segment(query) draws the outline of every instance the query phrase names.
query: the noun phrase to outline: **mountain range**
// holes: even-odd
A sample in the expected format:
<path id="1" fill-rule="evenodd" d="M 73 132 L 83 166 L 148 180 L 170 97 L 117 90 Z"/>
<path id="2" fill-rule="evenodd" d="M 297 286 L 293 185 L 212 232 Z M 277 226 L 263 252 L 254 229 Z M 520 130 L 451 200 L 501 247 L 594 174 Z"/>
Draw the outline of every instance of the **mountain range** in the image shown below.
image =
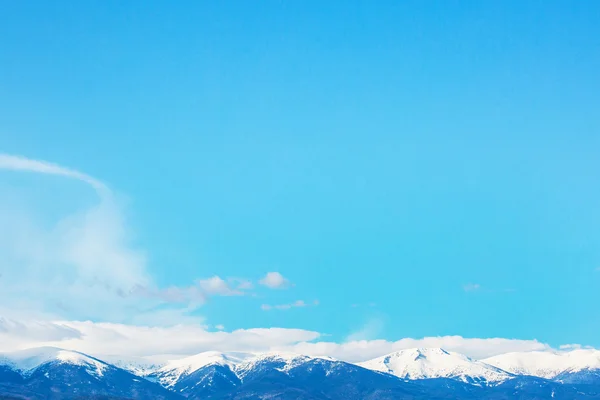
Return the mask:
<path id="1" fill-rule="evenodd" d="M 174 399 L 282 399 L 316 399 L 321 400 L 354 399 L 384 400 L 391 399 L 487 399 L 491 400 L 512 399 L 600 399 L 600 350 L 580 349 L 562 352 L 535 352 L 509 353 L 482 360 L 475 360 L 461 354 L 437 348 L 406 349 L 367 361 L 354 364 L 330 358 L 286 353 L 239 353 L 205 352 L 189 357 L 163 362 L 113 357 L 95 357 L 75 351 L 47 347 L 0 354 L 0 399 Z"/>

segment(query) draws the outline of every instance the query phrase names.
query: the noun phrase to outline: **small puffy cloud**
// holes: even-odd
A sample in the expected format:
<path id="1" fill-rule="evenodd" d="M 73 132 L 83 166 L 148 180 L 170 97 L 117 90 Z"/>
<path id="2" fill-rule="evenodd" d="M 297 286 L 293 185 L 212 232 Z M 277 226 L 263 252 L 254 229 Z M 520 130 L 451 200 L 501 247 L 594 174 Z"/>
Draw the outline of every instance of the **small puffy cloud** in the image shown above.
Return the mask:
<path id="1" fill-rule="evenodd" d="M 278 272 L 269 272 L 258 282 L 262 285 L 268 287 L 272 289 L 281 289 L 289 287 L 290 283 L 287 279 L 283 277 L 283 275 Z"/>
<path id="2" fill-rule="evenodd" d="M 477 291 L 481 289 L 481 285 L 476 283 L 468 283 L 470 284 L 463 285 L 463 290 L 466 292 L 472 292 Z"/>
<path id="3" fill-rule="evenodd" d="M 215 324 L 215 329 L 219 330 L 220 331 L 226 330 L 225 329 L 224 325 L 220 324 L 216 325 Z"/>

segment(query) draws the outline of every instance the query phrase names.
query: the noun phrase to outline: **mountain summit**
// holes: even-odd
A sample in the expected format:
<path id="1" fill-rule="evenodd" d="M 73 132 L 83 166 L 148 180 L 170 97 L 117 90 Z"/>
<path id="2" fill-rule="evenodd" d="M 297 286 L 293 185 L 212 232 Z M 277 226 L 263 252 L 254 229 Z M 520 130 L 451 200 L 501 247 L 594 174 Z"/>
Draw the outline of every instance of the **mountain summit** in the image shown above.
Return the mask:
<path id="1" fill-rule="evenodd" d="M 399 351 L 358 364 L 365 368 L 394 375 L 403 379 L 417 380 L 418 379 L 447 378 L 478 385 L 491 385 L 511 379 L 513 375 L 501 369 L 480 361 L 473 360 L 468 357 L 458 353 L 450 352 L 440 348 L 414 348 Z"/>

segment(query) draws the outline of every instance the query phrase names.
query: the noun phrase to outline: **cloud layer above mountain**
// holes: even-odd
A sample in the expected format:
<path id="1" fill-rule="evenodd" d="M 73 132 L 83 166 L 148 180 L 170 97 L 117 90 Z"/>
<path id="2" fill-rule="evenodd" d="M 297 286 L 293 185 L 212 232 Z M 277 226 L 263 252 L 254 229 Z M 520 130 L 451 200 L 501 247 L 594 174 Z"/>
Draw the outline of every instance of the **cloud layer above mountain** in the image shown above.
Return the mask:
<path id="1" fill-rule="evenodd" d="M 93 355 L 152 356 L 160 358 L 171 356 L 186 356 L 209 350 L 226 351 L 286 351 L 316 356 L 328 356 L 352 362 L 362 361 L 403 349 L 418 347 L 440 347 L 479 359 L 514 351 L 551 350 L 550 346 L 535 340 L 522 340 L 495 338 L 484 339 L 455 336 L 429 337 L 417 339 L 407 338 L 395 341 L 377 340 L 363 340 L 340 343 L 321 341 L 326 337 L 318 332 L 300 329 L 270 328 L 241 329 L 228 332 L 196 324 L 182 324 L 169 327 L 143 326 L 109 323 L 96 323 L 88 321 L 56 321 L 52 322 L 30 321 L 17 321 L 4 318 L 0 320 L 0 352 L 42 346 L 52 346 L 81 351 Z"/>

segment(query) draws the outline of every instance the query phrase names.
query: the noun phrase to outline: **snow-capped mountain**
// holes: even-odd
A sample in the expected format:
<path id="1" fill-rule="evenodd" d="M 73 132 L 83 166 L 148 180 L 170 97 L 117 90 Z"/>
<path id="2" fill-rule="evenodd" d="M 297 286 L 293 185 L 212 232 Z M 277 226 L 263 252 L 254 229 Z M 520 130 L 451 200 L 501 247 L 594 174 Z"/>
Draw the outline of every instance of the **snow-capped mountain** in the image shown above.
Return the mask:
<path id="1" fill-rule="evenodd" d="M 285 374 L 289 374 L 293 369 L 304 364 L 311 362 L 328 361 L 333 368 L 338 361 L 328 357 L 314 357 L 293 353 L 266 353 L 262 354 L 255 354 L 243 360 L 234 367 L 235 372 L 242 380 L 251 373 L 261 368 L 266 366 L 275 368 L 276 370 Z"/>
<path id="2" fill-rule="evenodd" d="M 203 399 L 222 396 L 253 396 L 282 398 L 325 398 L 323 392 L 327 390 L 334 392 L 341 390 L 347 391 L 350 386 L 357 397 L 335 396 L 330 398 L 363 398 L 361 394 L 368 395 L 381 390 L 401 394 L 403 386 L 411 386 L 394 377 L 365 369 L 361 367 L 326 357 L 317 357 L 288 353 L 268 353 L 264 354 L 246 353 L 229 353 L 207 352 L 179 360 L 170 362 L 148 378 L 154 379 L 171 390 L 189 399 Z M 413 388 L 417 392 L 421 392 L 422 388 Z"/>
<path id="3" fill-rule="evenodd" d="M 333 359 L 325 357 L 312 357 L 291 353 L 259 353 L 225 352 L 208 351 L 189 357 L 170 361 L 149 376 L 156 380 L 165 387 L 170 388 L 175 386 L 180 382 L 196 372 L 209 367 L 222 367 L 221 370 L 230 370 L 241 382 L 245 376 L 265 365 L 276 368 L 278 371 L 286 373 L 295 367 L 312 360 L 322 359 L 334 361 Z"/>
<path id="4" fill-rule="evenodd" d="M 4 365 L 25 376 L 31 375 L 39 366 L 51 363 L 58 365 L 62 364 L 82 367 L 89 375 L 97 377 L 101 377 L 110 364 L 79 352 L 50 347 L 43 347 L 7 353 L 0 353 L 0 365 Z"/>
<path id="5" fill-rule="evenodd" d="M 113 398 L 149 398 L 166 400 L 179 398 L 159 385 L 143 379 L 115 366 L 80 352 L 48 347 L 0 354 L 0 396 L 12 396 L 16 398 L 37 399 L 52 399 L 91 398 L 97 396 L 101 396 Z"/>
<path id="6" fill-rule="evenodd" d="M 149 358 L 145 357 L 125 357 L 114 355 L 103 355 L 98 357 L 108 363 L 130 372 L 135 375 L 142 377 L 146 377 L 154 373 L 167 364 L 167 361 L 160 357 L 153 357 Z"/>
<path id="7" fill-rule="evenodd" d="M 172 388 L 180 381 L 197 371 L 210 366 L 219 366 L 234 370 L 236 366 L 246 359 L 253 357 L 253 353 L 225 353 L 213 351 L 208 351 L 192 356 L 170 361 L 150 375 L 155 379 L 163 386 L 168 388 Z"/>
<path id="8" fill-rule="evenodd" d="M 529 375 L 549 379 L 563 379 L 574 374 L 583 374 L 595 371 L 600 373 L 600 351 L 593 349 L 578 349 L 569 351 L 559 351 L 555 352 L 547 351 L 515 352 L 498 355 L 482 361 L 517 375 Z"/>
<path id="9" fill-rule="evenodd" d="M 577 350 L 570 352 L 549 352 L 515 353 L 492 358 L 492 362 L 504 365 L 511 373 L 482 361 L 473 360 L 463 355 L 439 349 L 414 349 L 404 350 L 357 365 L 329 358 L 287 353 L 231 353 L 207 352 L 166 362 L 145 358 L 93 357 L 83 353 L 55 348 L 40 348 L 0 355 L 0 398 L 42 400 L 87 398 L 187 400 L 264 399 L 374 400 L 417 399 L 495 400 L 513 398 L 537 400 L 554 398 L 567 400 L 600 399 L 600 363 L 597 350 Z M 529 375 L 534 373 L 545 374 L 546 378 Z"/>
<path id="10" fill-rule="evenodd" d="M 513 375 L 501 369 L 483 362 L 474 360 L 459 353 L 449 352 L 439 348 L 415 348 L 398 351 L 372 360 L 357 364 L 365 368 L 391 374 L 404 379 L 414 380 L 418 379 L 447 378 L 478 385 L 492 385 L 511 379 Z"/>

